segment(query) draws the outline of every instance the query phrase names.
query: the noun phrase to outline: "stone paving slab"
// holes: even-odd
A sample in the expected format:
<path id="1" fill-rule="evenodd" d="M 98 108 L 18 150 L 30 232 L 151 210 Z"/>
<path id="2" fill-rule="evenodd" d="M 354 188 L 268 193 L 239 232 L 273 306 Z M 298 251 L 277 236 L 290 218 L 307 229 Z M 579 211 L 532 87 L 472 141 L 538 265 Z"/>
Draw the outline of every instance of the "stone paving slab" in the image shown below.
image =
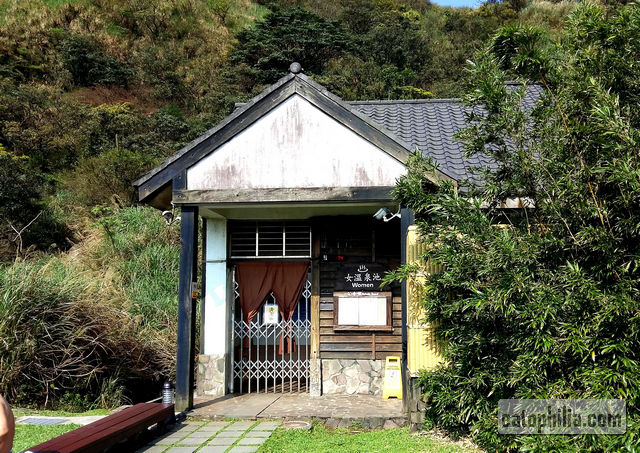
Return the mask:
<path id="1" fill-rule="evenodd" d="M 197 448 L 197 446 L 193 447 L 192 446 L 186 447 L 182 446 L 179 446 L 175 447 L 171 447 L 168 451 L 167 449 L 167 453 L 193 453 Z"/>
<path id="2" fill-rule="evenodd" d="M 268 438 L 273 433 L 270 431 L 249 431 L 245 434 L 245 439 L 246 437 L 259 438 Z"/>
<path id="3" fill-rule="evenodd" d="M 218 431 L 230 424 L 228 423 L 230 422 L 218 422 L 214 421 L 207 424 L 200 428 L 200 430 L 209 431 Z"/>
<path id="4" fill-rule="evenodd" d="M 260 445 L 265 442 L 268 438 L 260 438 L 244 437 L 238 441 L 237 445 Z"/>
<path id="5" fill-rule="evenodd" d="M 207 439 L 215 435 L 218 431 L 214 431 L 205 430 L 201 431 L 196 431 L 190 434 L 189 437 L 192 438 L 203 438 Z"/>
<path id="6" fill-rule="evenodd" d="M 209 446 L 224 445 L 228 446 L 233 445 L 236 441 L 238 439 L 232 438 L 226 438 L 216 437 L 206 444 Z"/>
<path id="7" fill-rule="evenodd" d="M 255 452 L 258 450 L 259 446 L 236 446 L 238 447 L 234 447 L 228 452 L 231 453 L 250 453 Z"/>
<path id="8" fill-rule="evenodd" d="M 198 453 L 224 453 L 228 448 L 228 446 L 205 446 L 198 451 Z"/>
<path id="9" fill-rule="evenodd" d="M 230 395 L 212 399 L 200 398 L 195 401 L 195 408 L 190 414 L 191 416 L 215 419 L 220 419 L 224 417 L 260 420 L 265 419 L 305 420 L 317 418 L 331 424 L 331 426 L 347 426 L 352 423 L 356 422 L 367 428 L 397 427 L 406 424 L 406 416 L 402 408 L 402 400 L 392 399 L 383 399 L 379 396 L 367 395 L 325 395 L 318 397 L 313 397 L 306 393 L 296 394 L 258 394 Z M 267 430 L 267 426 L 259 426 L 253 429 Z"/>
<path id="10" fill-rule="evenodd" d="M 105 415 L 60 417 L 33 415 L 26 415 L 16 419 L 16 424 L 34 424 L 29 422 L 36 419 L 40 422 L 35 424 L 41 425 L 46 424 L 47 419 L 52 422 L 49 424 L 75 424 L 83 426 L 95 422 L 107 416 Z M 45 423 L 42 423 L 43 420 Z"/>
<path id="11" fill-rule="evenodd" d="M 194 437 L 186 437 L 188 438 L 179 441 L 177 445 L 186 446 L 199 446 L 209 438 L 202 439 L 204 438 Z"/>
<path id="12" fill-rule="evenodd" d="M 281 425 L 281 421 L 272 421 L 264 422 L 264 421 L 252 428 L 251 432 L 260 431 L 266 431 L 271 432 Z"/>
<path id="13" fill-rule="evenodd" d="M 243 431 L 221 431 L 217 433 L 217 437 L 237 438 L 239 438 L 241 435 Z"/>
<path id="14" fill-rule="evenodd" d="M 248 422 L 236 422 L 225 428 L 225 431 L 245 431 L 255 424 L 253 420 Z"/>

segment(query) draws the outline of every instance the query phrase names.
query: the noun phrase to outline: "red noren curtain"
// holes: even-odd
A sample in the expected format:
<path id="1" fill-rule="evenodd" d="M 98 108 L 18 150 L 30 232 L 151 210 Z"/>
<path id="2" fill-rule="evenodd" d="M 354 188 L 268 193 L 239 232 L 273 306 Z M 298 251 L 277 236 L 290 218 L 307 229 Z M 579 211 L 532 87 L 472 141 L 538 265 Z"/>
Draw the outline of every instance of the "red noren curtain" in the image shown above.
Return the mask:
<path id="1" fill-rule="evenodd" d="M 277 270 L 275 276 L 272 289 L 279 307 L 280 313 L 284 321 L 289 321 L 292 317 L 305 284 L 308 271 L 308 263 L 304 262 L 281 262 L 277 263 Z M 281 337 L 279 349 L 279 353 L 283 355 L 283 345 L 285 336 L 287 338 L 285 353 L 290 353 L 292 345 L 295 352 L 295 341 L 286 334 L 288 330 L 288 325 Z"/>
<path id="2" fill-rule="evenodd" d="M 239 262 L 236 267 L 239 298 L 244 320 L 249 325 L 260 309 L 270 292 L 274 277 L 274 273 L 271 267 L 272 263 L 264 262 Z M 248 360 L 249 346 L 249 335 L 246 335 L 243 344 L 243 357 Z"/>
<path id="3" fill-rule="evenodd" d="M 304 262 L 240 262 L 237 266 L 237 281 L 241 307 L 245 321 L 248 325 L 259 311 L 269 293 L 273 291 L 283 320 L 289 321 L 295 310 L 306 280 L 308 269 L 308 263 Z M 295 351 L 295 342 L 287 337 L 286 353 L 290 352 L 292 342 Z M 279 353 L 283 354 L 283 345 L 286 332 L 281 337 Z M 245 337 L 244 348 L 248 354 L 249 338 Z"/>

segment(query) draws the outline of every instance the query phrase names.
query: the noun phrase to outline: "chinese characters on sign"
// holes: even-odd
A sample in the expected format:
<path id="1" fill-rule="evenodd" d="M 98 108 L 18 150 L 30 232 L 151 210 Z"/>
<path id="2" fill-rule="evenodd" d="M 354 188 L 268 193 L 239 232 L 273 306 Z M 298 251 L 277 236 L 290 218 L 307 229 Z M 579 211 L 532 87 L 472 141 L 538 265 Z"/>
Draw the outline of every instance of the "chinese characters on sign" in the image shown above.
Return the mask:
<path id="1" fill-rule="evenodd" d="M 386 270 L 381 265 L 373 264 L 346 264 L 341 266 L 338 272 L 336 284 L 336 290 L 341 291 L 376 291 L 381 289 L 381 284 Z"/>

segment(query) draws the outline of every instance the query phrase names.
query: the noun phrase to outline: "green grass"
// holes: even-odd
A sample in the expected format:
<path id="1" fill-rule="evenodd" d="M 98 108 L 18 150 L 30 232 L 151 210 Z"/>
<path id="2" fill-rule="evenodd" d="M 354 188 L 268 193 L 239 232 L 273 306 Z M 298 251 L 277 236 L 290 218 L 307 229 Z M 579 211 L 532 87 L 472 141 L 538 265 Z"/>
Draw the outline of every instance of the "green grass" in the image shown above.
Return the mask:
<path id="1" fill-rule="evenodd" d="M 28 448 L 39 444 L 79 427 L 79 425 L 49 425 L 45 426 L 41 425 L 16 425 L 14 443 L 12 451 L 15 452 L 19 452 Z"/>
<path id="2" fill-rule="evenodd" d="M 305 431 L 293 429 L 289 430 L 280 429 L 273 434 L 258 451 L 262 453 L 273 452 L 312 452 L 316 453 L 375 452 L 422 452 L 445 453 L 472 452 L 479 451 L 472 448 L 465 448 L 458 443 L 410 434 L 407 428 L 392 429 L 362 432 L 354 432 L 347 429 L 328 430 L 321 425 L 316 423 L 311 431 Z"/>
<path id="3" fill-rule="evenodd" d="M 14 444 L 12 451 L 17 453 L 28 448 L 39 444 L 79 427 L 79 425 L 70 424 L 58 425 L 36 425 L 16 424 L 16 430 Z M 26 416 L 40 416 L 65 417 L 84 416 L 107 415 L 111 412 L 105 409 L 95 409 L 78 413 L 58 410 L 41 410 L 22 408 L 13 408 L 13 413 L 15 418 Z"/>
<path id="4" fill-rule="evenodd" d="M 112 411 L 105 409 L 94 409 L 82 412 L 74 412 L 59 410 L 45 410 L 21 408 L 13 408 L 13 413 L 16 418 L 26 416 L 40 416 L 63 417 L 91 416 L 100 415 L 108 415 Z"/>

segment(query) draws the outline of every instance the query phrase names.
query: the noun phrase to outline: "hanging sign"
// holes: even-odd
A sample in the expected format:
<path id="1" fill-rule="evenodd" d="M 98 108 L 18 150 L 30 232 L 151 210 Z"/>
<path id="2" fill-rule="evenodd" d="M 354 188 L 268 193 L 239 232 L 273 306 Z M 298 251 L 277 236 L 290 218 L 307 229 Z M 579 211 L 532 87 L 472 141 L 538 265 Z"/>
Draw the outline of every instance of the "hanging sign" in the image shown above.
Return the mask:
<path id="1" fill-rule="evenodd" d="M 384 276 L 387 270 L 382 265 L 369 263 L 355 264 L 345 264 L 338 269 L 335 288 L 336 291 L 377 291 L 381 290 L 381 284 Z"/>
<path id="2" fill-rule="evenodd" d="M 263 324 L 277 324 L 278 320 L 278 308 L 277 304 L 264 304 L 263 320 Z"/>

